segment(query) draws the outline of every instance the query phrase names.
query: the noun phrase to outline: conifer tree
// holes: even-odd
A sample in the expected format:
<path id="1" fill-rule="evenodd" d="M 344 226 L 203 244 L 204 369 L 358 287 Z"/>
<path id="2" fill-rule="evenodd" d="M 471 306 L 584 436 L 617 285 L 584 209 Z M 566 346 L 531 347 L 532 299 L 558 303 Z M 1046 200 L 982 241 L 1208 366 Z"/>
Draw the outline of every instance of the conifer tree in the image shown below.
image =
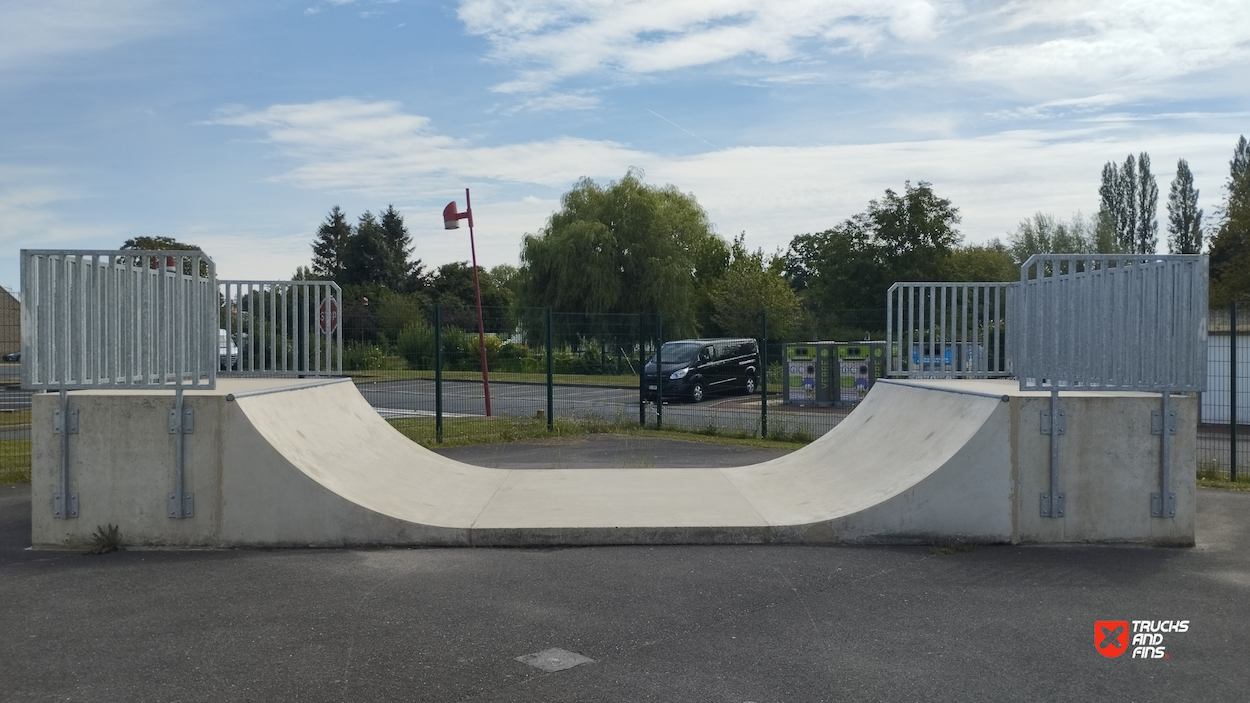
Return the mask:
<path id="1" fill-rule="evenodd" d="M 1137 224 L 1134 239 L 1134 252 L 1142 254 L 1152 254 L 1156 252 L 1158 244 L 1158 224 L 1156 215 L 1159 194 L 1157 184 L 1150 168 L 1150 159 L 1148 153 L 1141 152 L 1138 159 L 1137 210 Z"/>
<path id="2" fill-rule="evenodd" d="M 1171 184 L 1167 205 L 1168 215 L 1168 253 L 1183 254 L 1196 254 L 1202 250 L 1202 224 L 1203 210 L 1198 207 L 1199 191 L 1194 188 L 1193 176 L 1186 159 L 1179 159 L 1177 167 L 1177 173 Z"/>
<path id="3" fill-rule="evenodd" d="M 312 274 L 319 278 L 327 280 L 339 280 L 344 272 L 344 260 L 352 235 L 352 229 L 340 207 L 335 205 L 319 228 L 313 246 Z"/>

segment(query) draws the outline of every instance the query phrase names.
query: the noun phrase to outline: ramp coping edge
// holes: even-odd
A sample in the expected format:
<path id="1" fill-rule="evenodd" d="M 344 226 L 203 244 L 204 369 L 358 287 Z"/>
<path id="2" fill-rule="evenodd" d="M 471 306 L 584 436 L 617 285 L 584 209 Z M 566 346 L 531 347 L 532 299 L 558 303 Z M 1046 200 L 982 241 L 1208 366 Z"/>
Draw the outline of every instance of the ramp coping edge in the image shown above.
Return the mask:
<path id="1" fill-rule="evenodd" d="M 919 388 L 941 392 L 951 393 L 999 399 L 1003 402 L 1010 402 L 1010 396 L 1006 394 L 998 394 L 965 389 L 947 388 L 932 386 L 920 383 L 912 383 L 905 381 L 894 379 L 877 379 L 876 383 L 884 383 L 892 385 L 906 386 L 912 388 Z"/>
<path id="2" fill-rule="evenodd" d="M 250 397 L 304 389 L 341 383 L 352 383 L 351 377 L 342 377 L 344 378 L 320 379 L 305 383 L 289 385 L 271 388 L 260 389 L 227 394 L 225 397 L 226 401 L 234 401 L 240 398 Z"/>

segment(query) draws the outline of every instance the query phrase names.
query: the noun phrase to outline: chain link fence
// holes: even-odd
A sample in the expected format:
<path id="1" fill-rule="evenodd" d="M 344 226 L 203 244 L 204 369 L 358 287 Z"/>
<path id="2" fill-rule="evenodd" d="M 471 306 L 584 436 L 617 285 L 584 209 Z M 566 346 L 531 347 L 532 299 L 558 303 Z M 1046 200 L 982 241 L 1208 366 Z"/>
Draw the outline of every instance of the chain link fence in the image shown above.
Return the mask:
<path id="1" fill-rule="evenodd" d="M 795 355 L 795 346 L 814 351 L 814 345 L 769 339 L 764 318 L 756 335 L 730 337 L 708 315 L 677 326 L 657 314 L 614 315 L 557 312 L 544 308 L 482 308 L 483 333 L 479 334 L 475 308 L 447 305 L 385 331 L 386 323 L 363 301 L 344 301 L 344 370 L 378 412 L 413 440 L 431 446 L 591 432 L 658 429 L 714 435 L 808 441 L 822 435 L 843 419 L 866 390 L 873 377 L 863 348 L 828 347 L 824 358 Z M 644 382 L 643 373 L 659 349 L 687 348 L 686 340 L 702 340 L 714 363 L 725 354 L 734 355 L 735 374 L 710 375 L 695 396 L 693 386 L 670 378 L 686 360 L 660 357 L 665 371 L 660 381 Z M 658 401 L 656 383 L 665 384 Z"/>
<path id="2" fill-rule="evenodd" d="M 1240 314 L 1235 303 L 1227 308 L 1210 310 L 1208 315 L 1207 388 L 1201 395 L 1197 464 L 1200 477 L 1244 481 L 1250 480 L 1247 469 L 1250 464 L 1250 335 L 1246 331 L 1250 311 L 1243 304 Z"/>
<path id="3" fill-rule="evenodd" d="M 19 302 L 14 292 L 0 288 L 0 483 L 28 482 L 30 474 L 30 393 L 22 390 L 20 384 L 21 312 Z"/>

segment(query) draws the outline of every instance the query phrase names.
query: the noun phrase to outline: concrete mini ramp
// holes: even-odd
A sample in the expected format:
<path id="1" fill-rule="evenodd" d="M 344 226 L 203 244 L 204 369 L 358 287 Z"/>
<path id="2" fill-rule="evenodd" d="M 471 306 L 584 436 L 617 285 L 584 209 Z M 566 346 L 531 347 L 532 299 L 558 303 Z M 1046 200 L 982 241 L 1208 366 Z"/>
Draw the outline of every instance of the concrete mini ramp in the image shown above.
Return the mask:
<path id="1" fill-rule="evenodd" d="M 113 449 L 95 457 L 70 454 L 82 511 L 78 520 L 55 520 L 39 504 L 51 501 L 58 447 L 50 432 L 36 433 L 35 544 L 50 546 L 75 544 L 99 524 L 119 524 L 130 543 L 230 546 L 477 545 L 817 542 L 923 543 L 953 539 L 990 542 L 1102 540 L 1192 544 L 1192 442 L 1189 447 L 1188 489 L 1178 486 L 1178 518 L 1149 519 L 1150 441 L 1110 441 L 1111 462 L 1077 456 L 1082 432 L 1075 431 L 1067 519 L 1037 518 L 1037 494 L 1048 482 L 1049 445 L 1025 440 L 1046 400 L 1002 382 L 880 382 L 842 424 L 807 447 L 763 464 L 721 469 L 593 469 L 503 470 L 461 464 L 415 445 L 378 416 L 350 382 L 222 381 L 215 392 L 188 393 L 187 401 L 197 412 L 196 436 L 188 445 L 188 488 L 196 493 L 194 518 L 173 521 L 164 516 L 164 490 L 171 471 L 161 443 L 120 455 Z M 85 431 L 90 416 L 104 436 L 123 436 L 150 421 L 163 429 L 165 408 L 155 394 L 74 393 Z M 1082 493 L 1113 496 L 1106 508 L 1130 512 L 1112 524 L 1080 509 Z M 1145 412 L 1147 439 L 1152 395 L 1122 394 L 1115 406 Z M 1082 401 L 1073 399 L 1068 423 L 1080 422 Z M 53 402 L 36 402 L 36 414 L 51 414 Z M 1193 412 L 1192 403 L 1179 402 L 1179 412 Z M 1105 476 L 1090 479 L 1082 464 Z M 1123 499 L 1113 497 L 1121 489 L 1135 494 Z M 1184 440 L 1172 444 L 1183 456 Z"/>

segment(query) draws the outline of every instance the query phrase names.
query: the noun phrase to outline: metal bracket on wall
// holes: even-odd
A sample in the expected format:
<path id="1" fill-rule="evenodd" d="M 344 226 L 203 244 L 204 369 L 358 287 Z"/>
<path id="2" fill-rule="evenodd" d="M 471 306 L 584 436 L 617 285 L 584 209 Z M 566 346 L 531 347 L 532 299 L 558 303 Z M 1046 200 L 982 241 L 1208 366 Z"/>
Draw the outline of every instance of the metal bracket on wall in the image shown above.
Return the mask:
<path id="1" fill-rule="evenodd" d="M 179 519 L 194 517 L 194 494 L 186 490 L 185 471 L 185 436 L 194 432 L 194 409 L 184 405 L 183 391 L 179 387 L 175 393 L 175 407 L 169 410 L 168 419 L 168 432 L 176 436 L 175 443 L 176 462 L 175 471 L 175 489 L 168 494 L 168 510 L 170 518 Z"/>
<path id="2" fill-rule="evenodd" d="M 169 518 L 189 518 L 194 516 L 194 493 L 187 492 L 182 494 L 182 500 L 179 502 L 178 493 L 170 493 L 168 496 Z"/>
<path id="3" fill-rule="evenodd" d="M 1155 435 L 1162 435 L 1164 426 L 1163 419 L 1163 413 L 1159 410 L 1154 410 L 1151 414 L 1151 432 Z M 1173 411 L 1168 413 L 1167 420 L 1167 426 L 1168 434 L 1175 435 L 1177 430 L 1177 414 Z"/>
<path id="4" fill-rule="evenodd" d="M 1165 391 L 1162 395 L 1162 410 L 1154 410 L 1151 414 L 1151 422 L 1152 434 L 1161 435 L 1160 482 L 1160 492 L 1151 493 L 1151 517 L 1172 518 L 1176 516 L 1176 496 L 1170 489 L 1170 472 L 1171 437 L 1176 433 L 1177 421 L 1176 413 L 1170 409 L 1170 393 Z"/>
<path id="5" fill-rule="evenodd" d="M 1043 435 L 1052 435 L 1052 429 L 1057 424 L 1057 435 L 1066 435 L 1066 413 L 1061 408 L 1057 413 L 1058 422 L 1053 424 L 1051 411 L 1046 410 L 1040 411 L 1040 433 Z"/>
<path id="6" fill-rule="evenodd" d="M 1065 494 L 1061 492 L 1056 494 L 1056 499 L 1052 504 L 1051 493 L 1044 492 L 1039 495 L 1039 507 L 1040 515 L 1044 517 L 1064 517 L 1065 513 Z"/>
<path id="7" fill-rule="evenodd" d="M 1176 497 L 1174 493 L 1169 492 L 1167 495 L 1167 502 L 1166 506 L 1163 505 L 1162 498 L 1160 493 L 1151 493 L 1151 515 L 1154 517 L 1175 517 L 1176 507 Z"/>
<path id="8" fill-rule="evenodd" d="M 1066 434 L 1066 413 L 1059 405 L 1058 390 L 1052 387 L 1050 409 L 1040 411 L 1040 434 L 1050 436 L 1050 476 L 1049 491 L 1039 493 L 1039 511 L 1041 516 L 1055 518 L 1064 517 L 1066 507 L 1065 494 L 1059 490 L 1059 437 Z"/>
<path id="9" fill-rule="evenodd" d="M 66 499 L 66 494 L 60 492 L 56 492 L 53 497 L 54 503 L 54 509 L 53 514 L 55 518 L 77 518 L 79 515 L 78 502 L 78 492 L 73 492 L 68 494 L 68 502 Z"/>
<path id="10" fill-rule="evenodd" d="M 53 430 L 54 434 L 60 434 L 64 431 L 69 434 L 78 434 L 79 430 L 79 418 L 77 409 L 71 409 L 63 413 L 60 408 L 53 410 Z"/>
<path id="11" fill-rule="evenodd" d="M 179 422 L 179 410 L 170 408 L 168 416 L 168 432 L 171 434 L 177 434 L 180 428 L 183 434 L 194 434 L 194 412 L 193 408 L 183 408 L 181 415 L 181 422 Z"/>
<path id="12" fill-rule="evenodd" d="M 60 435 L 60 463 L 59 490 L 53 493 L 53 517 L 59 519 L 73 519 L 79 517 L 79 493 L 70 491 L 69 435 L 79 433 L 79 418 L 77 409 L 69 407 L 68 393 L 63 387 L 59 392 L 58 406 L 53 413 L 53 428 L 54 434 Z"/>

